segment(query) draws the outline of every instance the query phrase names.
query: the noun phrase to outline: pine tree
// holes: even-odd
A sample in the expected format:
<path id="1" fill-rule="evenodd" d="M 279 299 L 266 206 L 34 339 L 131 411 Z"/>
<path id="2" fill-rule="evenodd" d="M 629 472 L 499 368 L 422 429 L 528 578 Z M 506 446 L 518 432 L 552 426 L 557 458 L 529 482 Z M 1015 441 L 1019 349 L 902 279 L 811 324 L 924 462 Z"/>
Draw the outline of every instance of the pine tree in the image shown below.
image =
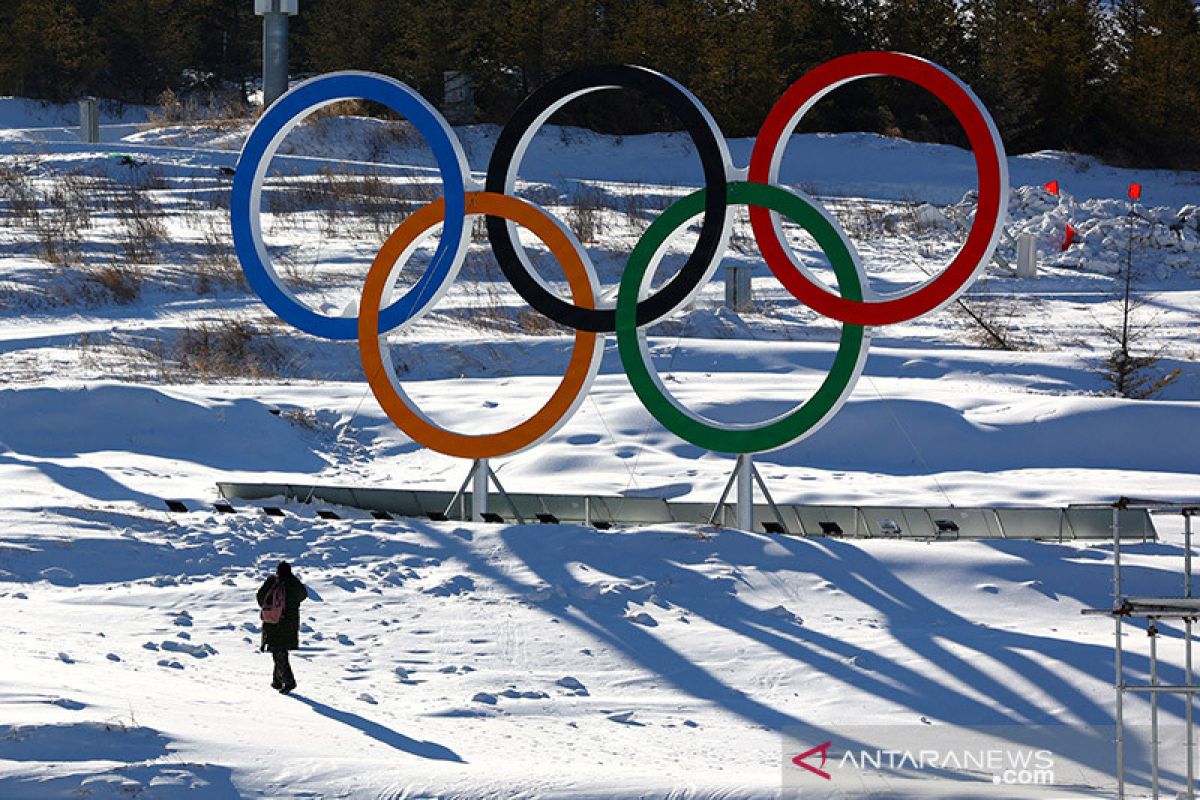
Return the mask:
<path id="1" fill-rule="evenodd" d="M 1103 49 L 1105 22 L 1099 0 L 970 0 L 972 81 L 996 119 L 1007 144 L 1016 151 L 1054 147 L 1085 150 L 1095 145 L 1097 137 L 1096 114 L 1103 104 L 1107 75 Z"/>
<path id="2" fill-rule="evenodd" d="M 1116 153 L 1127 160 L 1179 168 L 1200 168 L 1200 148 L 1197 144 L 1197 132 L 1200 128 L 1200 11 L 1190 0 L 1122 0 L 1117 9 L 1113 56 L 1116 68 L 1110 117 Z"/>
<path id="3" fill-rule="evenodd" d="M 74 99 L 88 90 L 105 62 L 97 39 L 80 14 L 76 4 L 67 1 L 48 4 L 34 0 L 23 0 L 12 13 L 6 71 L 10 82 L 7 91 L 32 97 L 61 101 Z"/>

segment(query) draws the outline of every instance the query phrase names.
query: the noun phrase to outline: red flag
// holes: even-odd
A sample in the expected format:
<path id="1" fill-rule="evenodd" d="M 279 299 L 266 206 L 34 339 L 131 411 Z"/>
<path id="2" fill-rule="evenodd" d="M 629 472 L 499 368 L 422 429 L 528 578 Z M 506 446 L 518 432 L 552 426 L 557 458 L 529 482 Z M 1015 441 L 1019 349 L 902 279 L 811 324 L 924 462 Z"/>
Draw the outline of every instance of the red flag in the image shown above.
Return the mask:
<path id="1" fill-rule="evenodd" d="M 1059 188 L 1059 184 L 1057 180 L 1053 180 L 1043 185 L 1043 188 L 1048 192 L 1053 195 L 1058 196 L 1060 192 Z"/>
<path id="2" fill-rule="evenodd" d="M 1065 227 L 1065 231 L 1064 240 L 1061 248 L 1063 252 L 1066 251 L 1074 241 L 1076 236 L 1076 231 L 1071 224 L 1067 224 Z"/>
<path id="3" fill-rule="evenodd" d="M 1141 198 L 1142 187 L 1140 183 L 1130 183 L 1128 189 L 1128 195 L 1130 200 L 1137 200 Z"/>

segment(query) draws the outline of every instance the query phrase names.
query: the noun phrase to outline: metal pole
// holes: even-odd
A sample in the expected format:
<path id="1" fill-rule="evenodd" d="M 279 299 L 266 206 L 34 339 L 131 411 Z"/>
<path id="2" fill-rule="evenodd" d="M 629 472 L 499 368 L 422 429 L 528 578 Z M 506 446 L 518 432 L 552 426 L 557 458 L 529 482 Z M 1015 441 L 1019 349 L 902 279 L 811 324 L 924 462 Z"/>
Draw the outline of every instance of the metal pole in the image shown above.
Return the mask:
<path id="1" fill-rule="evenodd" d="M 1185 698 L 1186 702 L 1186 753 L 1187 789 L 1186 796 L 1188 800 L 1195 800 L 1195 767 L 1194 716 L 1194 695 L 1189 691 Z M 1192 584 L 1191 541 L 1192 535 L 1191 512 L 1184 510 L 1185 536 L 1185 597 L 1192 598 Z M 1185 621 L 1186 644 L 1185 657 L 1185 665 L 1186 673 L 1185 684 L 1190 690 L 1193 686 L 1193 620 L 1188 617 Z"/>
<path id="2" fill-rule="evenodd" d="M 1185 660 L 1186 677 L 1185 684 L 1189 691 L 1186 695 L 1186 740 L 1187 800 L 1195 800 L 1195 765 L 1194 718 L 1193 713 L 1194 697 L 1191 691 L 1194 687 L 1193 680 L 1193 654 L 1192 650 L 1193 630 L 1193 620 L 1189 617 L 1185 622 L 1186 643 Z"/>
<path id="3" fill-rule="evenodd" d="M 1153 692 L 1150 697 L 1151 709 L 1151 762 L 1152 796 L 1153 800 L 1159 800 L 1159 747 L 1158 726 L 1159 696 L 1158 692 Z M 1150 638 L 1150 678 L 1152 687 L 1158 687 L 1157 642 L 1158 628 L 1152 618 L 1147 629 L 1147 633 Z"/>
<path id="4" fill-rule="evenodd" d="M 736 526 L 739 530 L 748 531 L 753 530 L 753 463 L 751 454 L 739 454 L 736 465 L 737 477 Z"/>
<path id="5" fill-rule="evenodd" d="M 1185 585 L 1184 589 L 1185 597 L 1192 598 L 1192 549 L 1191 541 L 1192 535 L 1191 514 L 1188 510 L 1184 512 L 1185 536 Z"/>
<path id="6" fill-rule="evenodd" d="M 488 501 L 490 470 L 487 459 L 476 459 L 474 468 L 471 505 L 471 518 L 475 521 L 483 521 L 483 514 L 488 511 Z"/>
<path id="7" fill-rule="evenodd" d="M 1118 612 L 1121 601 L 1119 508 L 1114 506 L 1112 520 L 1114 562 L 1113 583 L 1113 603 L 1114 613 L 1115 638 L 1114 657 L 1116 700 L 1116 757 L 1118 788 L 1118 800 L 1125 800 L 1125 778 L 1123 712 L 1122 638 L 1122 615 Z"/>
<path id="8" fill-rule="evenodd" d="M 272 10 L 263 13 L 263 107 L 267 108 L 286 92 L 288 87 L 288 29 L 289 25 L 288 14 L 280 10 L 278 0 L 272 2 Z"/>

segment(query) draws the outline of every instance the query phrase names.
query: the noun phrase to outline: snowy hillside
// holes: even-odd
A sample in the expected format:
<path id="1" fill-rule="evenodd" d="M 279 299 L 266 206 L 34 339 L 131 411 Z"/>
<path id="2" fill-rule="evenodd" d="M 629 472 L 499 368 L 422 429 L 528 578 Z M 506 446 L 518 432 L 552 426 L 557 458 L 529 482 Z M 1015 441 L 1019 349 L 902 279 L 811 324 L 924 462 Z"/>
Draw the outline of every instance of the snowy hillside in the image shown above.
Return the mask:
<path id="1" fill-rule="evenodd" d="M 784 794 L 786 731 L 803 724 L 825 731 L 853 722 L 938 727 L 1039 723 L 1104 726 L 1113 723 L 1111 623 L 1078 612 L 1111 603 L 1109 547 L 1027 542 L 917 542 L 804 539 L 679 526 L 603 533 L 588 528 L 381 521 L 341 508 L 342 520 L 317 519 L 315 507 L 289 504 L 286 518 L 211 513 L 218 479 L 456 489 L 469 465 L 420 448 L 394 428 L 366 387 L 356 343 L 319 340 L 281 324 L 245 285 L 229 242 L 229 174 L 248 129 L 242 122 L 147 128 L 144 110 L 110 122 L 99 146 L 76 143 L 65 111 L 0 100 L 0 486 L 0 645 L 0 798 L 93 797 L 772 797 Z M 755 459 L 779 501 L 950 506 L 1062 505 L 1128 496 L 1200 499 L 1200 174 L 1121 170 L 1066 153 L 1013 156 L 1009 233 L 1034 232 L 1043 258 L 1037 278 L 1017 278 L 1011 241 L 960 306 L 874 331 L 863 379 L 839 416 L 808 441 Z M 266 243 L 295 293 L 324 314 L 353 313 L 373 254 L 406 214 L 439 193 L 429 152 L 403 123 L 325 116 L 288 136 L 264 193 Z M 860 252 L 878 292 L 895 291 L 938 272 L 959 247 L 974 209 L 972 158 L 958 149 L 858 134 L 795 136 L 782 179 L 826 204 Z M 438 422 L 464 432 L 497 430 L 521 420 L 554 389 L 570 354 L 570 336 L 533 314 L 506 283 L 479 234 L 457 283 L 431 314 L 391 340 L 398 373 L 413 398 Z M 680 400 L 720 421 L 760 421 L 792 407 L 818 387 L 834 357 L 839 327 L 793 300 L 762 263 L 742 208 L 725 263 L 752 267 L 755 310 L 730 312 L 717 279 L 691 308 L 650 328 L 654 361 Z M 684 443 L 653 420 L 632 392 L 610 338 L 594 388 L 573 419 L 539 448 L 493 464 L 509 491 L 581 491 L 715 502 L 734 460 Z M 699 185 L 698 160 L 683 136 L 612 137 L 550 126 L 533 141 L 518 190 L 561 217 L 581 239 L 610 294 L 637 238 L 667 206 Z M 270 657 L 259 653 L 253 592 L 278 559 L 287 557 L 310 588 L 292 698 L 269 690 Z M 1136 266 L 1136 347 L 1160 358 L 1153 372 L 1179 376 L 1151 400 L 1114 398 L 1101 372 L 1120 318 L 1125 259 Z M 1181 522 L 1158 518 L 1162 540 L 1130 546 L 1131 583 L 1157 592 L 1179 572 Z M 486 170 L 496 128 L 459 128 L 473 170 Z M 830 274 L 813 240 L 789 229 L 792 248 L 821 277 Z M 694 229 L 673 242 L 663 269 L 676 270 L 695 241 Z M 1163 680 L 1182 682 L 1182 652 L 1164 645 Z M 1131 673 L 1147 670 L 1145 637 L 1129 637 Z M 1097 732 L 1089 769 L 1111 771 L 1108 743 Z M 1053 796 L 1106 796 L 1102 779 Z M 1123 197 L 1130 181 L 1145 186 L 1134 219 Z M 532 239 L 527 245 L 550 282 L 560 276 Z M 747 162 L 752 141 L 730 141 L 735 164 Z M 163 500 L 181 499 L 198 512 L 168 515 Z M 1163 702 L 1164 717 L 1178 724 L 1183 704 Z M 1059 180 L 1061 198 L 1040 187 Z"/>

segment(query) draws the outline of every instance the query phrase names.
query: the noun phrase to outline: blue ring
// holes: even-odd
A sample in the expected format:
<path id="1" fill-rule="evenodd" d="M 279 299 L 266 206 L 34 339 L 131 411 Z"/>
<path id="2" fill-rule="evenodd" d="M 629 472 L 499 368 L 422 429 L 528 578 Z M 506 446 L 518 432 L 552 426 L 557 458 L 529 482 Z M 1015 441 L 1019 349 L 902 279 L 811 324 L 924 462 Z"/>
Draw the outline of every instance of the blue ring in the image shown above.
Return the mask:
<path id="1" fill-rule="evenodd" d="M 443 181 L 446 210 L 444 228 L 436 251 L 428 268 L 414 286 L 380 313 L 380 332 L 388 331 L 411 319 L 439 295 L 439 290 L 451 275 L 464 240 L 465 218 L 465 173 L 460 151 L 446 122 L 415 91 L 401 83 L 382 76 L 364 73 L 336 73 L 313 79 L 292 89 L 271 106 L 255 125 L 242 150 L 231 188 L 231 222 L 235 250 L 249 283 L 265 304 L 287 323 L 314 336 L 337 340 L 357 339 L 357 318 L 323 316 L 295 300 L 276 280 L 259 256 L 250 217 L 259 210 L 250 208 L 256 173 L 272 140 L 285 126 L 314 108 L 332 101 L 356 98 L 377 102 L 404 116 L 424 138 L 432 150 Z"/>

